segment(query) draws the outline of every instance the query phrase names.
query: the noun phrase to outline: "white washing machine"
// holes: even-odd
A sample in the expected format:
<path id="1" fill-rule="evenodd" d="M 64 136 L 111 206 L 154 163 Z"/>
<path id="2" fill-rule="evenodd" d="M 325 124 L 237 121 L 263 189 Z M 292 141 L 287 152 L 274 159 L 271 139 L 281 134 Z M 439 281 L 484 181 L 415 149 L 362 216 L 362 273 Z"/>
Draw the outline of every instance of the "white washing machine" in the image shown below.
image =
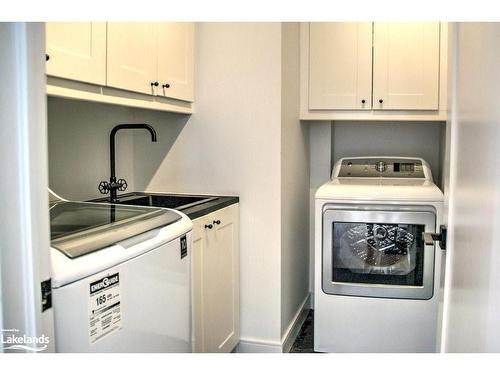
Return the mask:
<path id="1" fill-rule="evenodd" d="M 424 232 L 433 233 L 439 227 L 443 201 L 443 194 L 433 182 L 430 166 L 422 159 L 397 157 L 358 157 L 342 159 L 335 164 L 332 173 L 332 179 L 317 190 L 315 199 L 315 295 L 314 350 L 321 352 L 433 352 L 438 351 L 440 287 L 442 252 L 438 245 L 424 243 Z"/>
<path id="2" fill-rule="evenodd" d="M 52 297 L 55 326 L 55 344 L 57 352 L 191 352 L 191 236 L 192 222 L 187 216 L 177 211 L 158 208 L 64 201 L 51 202 L 50 213 L 51 225 Z"/>

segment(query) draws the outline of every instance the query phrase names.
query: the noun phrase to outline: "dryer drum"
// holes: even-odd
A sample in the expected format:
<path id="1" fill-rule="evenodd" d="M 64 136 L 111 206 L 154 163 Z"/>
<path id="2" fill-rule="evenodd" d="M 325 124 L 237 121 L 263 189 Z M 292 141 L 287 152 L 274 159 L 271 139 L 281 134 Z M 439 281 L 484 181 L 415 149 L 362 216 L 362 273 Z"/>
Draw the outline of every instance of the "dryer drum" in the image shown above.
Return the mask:
<path id="1" fill-rule="evenodd" d="M 350 228 L 343 234 L 341 241 L 342 245 L 350 250 L 350 258 L 357 258 L 356 264 L 360 261 L 365 265 L 364 272 L 399 273 L 405 273 L 410 272 L 415 267 L 411 263 L 411 251 L 415 241 L 415 236 L 409 230 L 408 225 L 390 224 L 365 223 L 361 224 L 351 224 Z M 371 266 L 368 270 L 365 266 Z M 382 269 L 382 268 L 390 267 L 390 269 Z"/>

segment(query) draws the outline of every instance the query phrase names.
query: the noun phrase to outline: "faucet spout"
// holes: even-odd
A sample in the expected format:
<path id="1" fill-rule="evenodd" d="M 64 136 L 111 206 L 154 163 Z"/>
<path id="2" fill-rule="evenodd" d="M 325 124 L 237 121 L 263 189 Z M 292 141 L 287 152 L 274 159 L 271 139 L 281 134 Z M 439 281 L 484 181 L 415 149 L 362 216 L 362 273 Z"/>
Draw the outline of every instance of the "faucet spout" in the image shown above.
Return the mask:
<path id="1" fill-rule="evenodd" d="M 151 142 L 157 142 L 157 135 L 155 129 L 151 126 L 147 124 L 119 124 L 114 127 L 111 131 L 110 136 L 110 179 L 109 183 L 105 182 L 101 182 L 100 187 L 101 192 L 108 190 L 110 193 L 110 203 L 117 203 L 117 192 L 118 190 L 122 191 L 126 189 L 127 185 L 126 181 L 121 179 L 117 181 L 116 177 L 115 168 L 115 140 L 116 134 L 119 130 L 124 129 L 144 129 L 149 131 L 151 135 Z M 101 190 L 101 184 L 104 187 Z"/>
<path id="2" fill-rule="evenodd" d="M 110 134 L 110 152 L 111 178 L 115 177 L 116 180 L 115 171 L 115 137 L 117 132 L 122 129 L 144 129 L 149 131 L 151 135 L 152 142 L 157 142 L 157 135 L 155 129 L 151 126 L 147 124 L 120 124 L 115 126 L 112 130 Z"/>

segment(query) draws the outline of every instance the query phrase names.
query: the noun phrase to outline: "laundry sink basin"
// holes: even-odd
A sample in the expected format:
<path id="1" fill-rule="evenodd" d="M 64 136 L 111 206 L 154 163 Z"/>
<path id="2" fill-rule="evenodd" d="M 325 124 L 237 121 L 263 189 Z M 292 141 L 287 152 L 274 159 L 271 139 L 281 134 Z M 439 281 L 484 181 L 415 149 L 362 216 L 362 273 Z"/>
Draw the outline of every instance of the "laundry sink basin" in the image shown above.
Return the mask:
<path id="1" fill-rule="evenodd" d="M 192 220 L 228 206 L 239 202 L 239 197 L 231 196 L 216 196 L 200 195 L 180 194 L 160 193 L 138 192 L 129 193 L 118 195 L 118 204 L 144 206 L 169 208 L 180 211 L 187 215 Z M 89 201 L 93 202 L 98 202 L 109 203 L 109 197 L 94 199 Z"/>
<path id="2" fill-rule="evenodd" d="M 197 196 L 185 195 L 144 193 L 140 192 L 135 192 L 127 194 L 118 197 L 118 204 L 148 206 L 169 208 L 181 210 L 201 204 L 203 204 L 217 199 L 217 197 Z M 97 200 L 102 202 L 107 201 L 107 197 L 103 199 Z"/>

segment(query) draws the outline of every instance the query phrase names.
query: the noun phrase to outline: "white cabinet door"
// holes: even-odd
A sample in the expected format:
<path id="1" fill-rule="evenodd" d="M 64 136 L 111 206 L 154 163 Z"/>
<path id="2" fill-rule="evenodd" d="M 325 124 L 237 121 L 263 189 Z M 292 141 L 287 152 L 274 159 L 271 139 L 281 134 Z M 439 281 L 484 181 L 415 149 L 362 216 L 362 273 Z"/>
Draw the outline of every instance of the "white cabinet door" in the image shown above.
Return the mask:
<path id="1" fill-rule="evenodd" d="M 309 110 L 334 110 L 371 109 L 372 61 L 372 23 L 368 22 L 362 23 L 345 23 L 336 22 L 332 23 L 310 23 L 309 48 Z"/>
<path id="2" fill-rule="evenodd" d="M 437 110 L 439 106 L 439 56 L 440 24 L 436 23 L 374 23 L 373 91 L 373 108 L 383 110 Z"/>
<path id="3" fill-rule="evenodd" d="M 157 82 L 157 48 L 156 27 L 154 23 L 140 22 L 120 23 L 122 22 L 108 22 L 107 39 L 107 86 L 153 95 L 159 86 L 152 86 L 152 83 Z"/>
<path id="4" fill-rule="evenodd" d="M 204 309 L 205 299 L 203 292 L 203 279 L 204 275 L 203 270 L 203 263 L 204 257 L 207 251 L 206 246 L 207 245 L 205 222 L 209 222 L 207 218 L 203 217 L 198 219 L 193 220 L 192 243 L 192 301 L 193 309 L 192 313 L 193 317 L 192 334 L 193 351 L 199 353 L 205 352 L 204 314 L 205 315 Z"/>
<path id="5" fill-rule="evenodd" d="M 206 297 L 205 314 L 205 329 L 209 338 L 207 347 L 209 352 L 229 352 L 235 347 L 239 340 L 239 260 L 238 207 L 234 205 L 218 211 L 213 214 L 213 227 L 208 236 L 208 243 L 204 266 L 205 274 L 204 293 Z"/>
<path id="6" fill-rule="evenodd" d="M 160 84 L 157 94 L 168 97 L 192 102 L 194 98 L 194 23 L 170 22 L 157 24 L 158 46 L 158 80 Z"/>
<path id="7" fill-rule="evenodd" d="M 46 25 L 46 52 L 49 56 L 46 66 L 46 73 L 49 75 L 74 80 L 97 84 L 105 84 L 106 80 L 106 22 L 48 22 Z"/>
<path id="8" fill-rule="evenodd" d="M 193 239 L 193 287 L 194 351 L 199 352 L 231 352 L 239 341 L 239 214 L 238 204 L 235 204 L 198 219 L 194 220 Z M 204 227 L 211 224 L 212 228 Z"/>

